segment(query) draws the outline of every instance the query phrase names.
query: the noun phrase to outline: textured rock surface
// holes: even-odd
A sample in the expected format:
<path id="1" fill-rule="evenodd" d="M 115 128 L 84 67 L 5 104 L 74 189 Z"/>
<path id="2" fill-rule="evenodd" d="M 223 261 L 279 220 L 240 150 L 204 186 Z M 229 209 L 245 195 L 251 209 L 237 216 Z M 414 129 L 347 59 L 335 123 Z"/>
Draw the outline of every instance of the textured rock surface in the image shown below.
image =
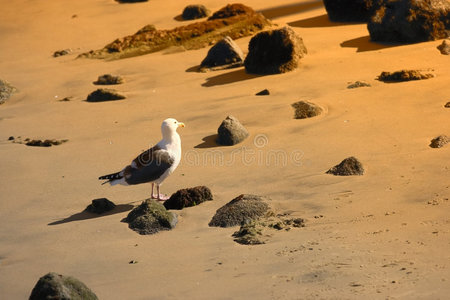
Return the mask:
<path id="1" fill-rule="evenodd" d="M 116 76 L 109 74 L 105 74 L 98 77 L 97 81 L 94 82 L 94 84 L 101 85 L 109 85 L 122 84 L 124 81 L 122 77 L 120 76 Z"/>
<path id="2" fill-rule="evenodd" d="M 116 205 L 111 201 L 106 198 L 97 198 L 99 199 L 94 199 L 91 204 L 87 206 L 86 211 L 93 213 L 100 214 L 110 211 L 116 207 Z"/>
<path id="3" fill-rule="evenodd" d="M 184 9 L 182 13 L 182 18 L 185 20 L 192 20 L 206 17 L 210 15 L 210 11 L 203 5 L 189 5 L 184 8 Z"/>
<path id="4" fill-rule="evenodd" d="M 440 54 L 446 55 L 450 55 L 450 39 L 447 39 L 443 41 L 442 44 L 437 47 L 437 49 L 442 53 Z"/>
<path id="5" fill-rule="evenodd" d="M 325 173 L 336 175 L 339 176 L 342 176 L 363 175 L 365 171 L 364 170 L 363 166 L 359 161 L 359 160 L 354 157 L 351 157 L 344 159 L 341 163 L 333 167 Z"/>
<path id="6" fill-rule="evenodd" d="M 16 88 L 11 85 L 6 81 L 0 79 L 0 104 L 2 104 L 11 97 L 12 94 L 17 91 Z"/>
<path id="7" fill-rule="evenodd" d="M 108 101 L 121 100 L 127 98 L 116 91 L 112 89 L 97 89 L 97 90 L 88 95 L 87 100 L 89 102 L 101 102 Z"/>
<path id="8" fill-rule="evenodd" d="M 71 53 L 73 51 L 70 49 L 66 49 L 62 50 L 59 50 L 54 52 L 53 55 L 55 57 L 57 57 L 67 55 Z"/>
<path id="9" fill-rule="evenodd" d="M 297 119 L 301 119 L 314 117 L 320 115 L 323 111 L 323 109 L 315 104 L 307 101 L 298 101 L 300 102 L 293 103 L 292 106 L 295 110 L 295 113 L 294 118 Z"/>
<path id="10" fill-rule="evenodd" d="M 263 197 L 255 195 L 242 194 L 231 201 L 217 210 L 215 214 L 209 224 L 209 226 L 218 227 L 230 227 L 244 224 L 253 221 L 257 220 L 265 215 L 269 210 L 269 205 L 265 202 Z"/>
<path id="11" fill-rule="evenodd" d="M 400 70 L 402 71 L 388 72 L 383 72 L 379 75 L 377 79 L 381 81 L 388 82 L 400 82 L 405 81 L 420 80 L 432 78 L 434 77 L 434 75 L 429 73 L 422 73 L 421 71 L 417 70 Z"/>
<path id="12" fill-rule="evenodd" d="M 444 146 L 450 142 L 450 138 L 448 136 L 444 135 L 440 135 L 432 140 L 429 146 L 433 148 L 440 148 Z"/>
<path id="13" fill-rule="evenodd" d="M 50 147 L 54 145 L 60 145 L 68 141 L 67 139 L 62 140 L 50 139 L 42 140 L 38 139 L 35 139 L 31 140 L 25 141 L 25 145 L 29 146 L 42 147 Z M 17 141 L 15 142 L 19 143 L 21 142 Z"/>
<path id="14" fill-rule="evenodd" d="M 218 129 L 218 136 L 216 142 L 221 145 L 231 146 L 239 143 L 246 139 L 249 135 L 247 129 L 240 123 L 238 119 L 230 115 L 226 117 L 226 118 L 221 124 Z"/>
<path id="15" fill-rule="evenodd" d="M 198 205 L 203 202 L 213 200 L 213 196 L 209 188 L 205 186 L 197 186 L 197 187 L 178 190 L 176 193 L 172 194 L 168 200 L 164 202 L 164 207 L 167 209 L 182 209 L 186 207 L 190 207 Z"/>
<path id="16" fill-rule="evenodd" d="M 368 83 L 361 81 L 357 81 L 353 83 L 352 83 L 347 86 L 348 89 L 351 89 L 363 87 L 370 87 L 372 86 Z"/>
<path id="17" fill-rule="evenodd" d="M 160 231 L 173 229 L 175 227 L 177 222 L 177 218 L 175 214 L 166 210 L 166 208 L 160 203 L 154 200 L 144 200 L 142 204 L 132 210 L 124 220 L 126 222 L 129 224 L 129 228 L 137 232 L 142 235 L 154 234 Z"/>
<path id="18" fill-rule="evenodd" d="M 329 19 L 334 22 L 365 22 L 369 20 L 373 11 L 373 3 L 377 0 L 323 0 Z"/>
<path id="19" fill-rule="evenodd" d="M 51 272 L 47 274 L 40 278 L 33 289 L 29 298 L 31 300 L 43 300 L 47 299 L 70 300 L 96 300 L 98 299 L 94 292 L 93 292 L 83 283 L 77 279 L 69 276 L 66 276 Z"/>
<path id="20" fill-rule="evenodd" d="M 168 30 L 150 30 L 154 27 L 148 25 L 141 29 L 136 34 L 117 39 L 100 49 L 81 54 L 79 57 L 113 59 L 117 59 L 141 55 L 154 52 L 174 46 L 181 47 L 188 50 L 193 49 L 199 49 L 207 46 L 216 41 L 228 36 L 234 39 L 251 35 L 273 24 L 269 20 L 249 7 L 241 4 L 230 4 L 215 13 L 205 21 L 197 22 L 183 26 Z"/>
<path id="21" fill-rule="evenodd" d="M 214 45 L 208 52 L 207 55 L 200 65 L 200 69 L 203 70 L 211 69 L 213 70 L 218 69 L 222 69 L 241 66 L 243 65 L 244 55 L 242 51 L 236 43 L 228 36 Z"/>
<path id="22" fill-rule="evenodd" d="M 259 33 L 252 38 L 249 44 L 249 52 L 244 62 L 245 68 L 248 73 L 261 74 L 269 74 L 284 73 L 293 70 L 298 67 L 300 60 L 307 52 L 306 48 L 301 37 L 297 35 L 291 27 L 286 26 L 282 28 Z"/>
<path id="23" fill-rule="evenodd" d="M 382 42 L 409 43 L 413 43 L 439 39 L 444 38 L 448 36 L 446 29 L 450 29 L 450 2 L 446 0 L 383 0 L 373 15 L 368 23 L 368 29 L 372 40 Z"/>

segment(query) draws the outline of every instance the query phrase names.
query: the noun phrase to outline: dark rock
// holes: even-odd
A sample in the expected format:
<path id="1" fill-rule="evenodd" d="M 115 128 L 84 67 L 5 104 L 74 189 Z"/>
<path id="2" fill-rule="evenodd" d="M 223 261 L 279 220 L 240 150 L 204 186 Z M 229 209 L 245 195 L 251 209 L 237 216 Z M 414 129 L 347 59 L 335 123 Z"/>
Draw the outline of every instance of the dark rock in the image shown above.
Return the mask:
<path id="1" fill-rule="evenodd" d="M 178 190 L 176 193 L 172 194 L 168 200 L 164 202 L 164 207 L 167 209 L 182 209 L 185 207 L 190 207 L 198 205 L 203 202 L 213 200 L 213 197 L 211 191 L 208 187 L 204 186 L 197 186 L 197 187 L 185 189 Z"/>
<path id="2" fill-rule="evenodd" d="M 362 87 L 371 87 L 371 85 L 365 82 L 360 81 L 356 81 L 356 82 L 350 84 L 346 87 L 349 89 L 357 88 Z"/>
<path id="3" fill-rule="evenodd" d="M 259 33 L 250 40 L 249 47 L 249 52 L 244 62 L 245 68 L 248 73 L 261 74 L 269 74 L 284 73 L 293 70 L 298 67 L 300 59 L 308 52 L 301 37 L 299 37 L 291 27 L 286 26 L 282 28 Z"/>
<path id="4" fill-rule="evenodd" d="M 156 31 L 156 27 L 154 25 L 150 24 L 146 25 L 140 29 L 140 30 L 136 32 L 136 36 L 137 35 L 145 33 L 149 33 L 155 31 Z"/>
<path id="5" fill-rule="evenodd" d="M 221 124 L 218 129 L 218 136 L 216 142 L 221 145 L 226 145 L 228 146 L 237 144 L 241 142 L 249 136 L 247 129 L 240 123 L 238 119 L 230 115 L 226 117 L 226 118 Z"/>
<path id="6" fill-rule="evenodd" d="M 373 5 L 376 0 L 323 0 L 329 19 L 334 22 L 368 22 L 373 12 Z"/>
<path id="7" fill-rule="evenodd" d="M 182 18 L 185 20 L 192 20 L 206 17 L 210 15 L 210 11 L 203 5 L 189 5 L 184 8 L 184 9 L 182 13 Z"/>
<path id="8" fill-rule="evenodd" d="M 201 70 L 210 69 L 222 69 L 235 67 L 242 66 L 244 59 L 244 55 L 242 51 L 236 43 L 228 36 L 223 39 L 217 43 L 209 50 L 205 59 L 201 62 L 200 67 Z"/>
<path id="9" fill-rule="evenodd" d="M 92 204 L 88 205 L 86 209 L 86 211 L 93 213 L 100 214 L 110 211 L 115 208 L 116 205 L 111 201 L 106 198 L 98 198 L 100 199 L 96 199 L 92 200 Z"/>
<path id="10" fill-rule="evenodd" d="M 10 141 L 15 140 L 14 136 L 11 136 L 7 139 Z"/>
<path id="11" fill-rule="evenodd" d="M 121 100 L 127 98 L 116 91 L 111 89 L 97 89 L 97 90 L 88 95 L 87 100 L 89 102 L 99 102 L 108 101 Z"/>
<path id="12" fill-rule="evenodd" d="M 329 174 L 332 174 L 338 176 L 364 175 L 364 169 L 361 163 L 354 157 L 350 157 L 345 159 L 341 162 L 341 163 L 333 167 L 325 173 Z"/>
<path id="13" fill-rule="evenodd" d="M 450 138 L 448 136 L 444 135 L 440 135 L 432 140 L 429 146 L 433 148 L 440 148 L 444 146 L 450 142 Z"/>
<path id="14" fill-rule="evenodd" d="M 402 71 L 390 72 L 383 72 L 379 75 L 377 79 L 384 82 L 398 82 L 416 80 L 420 80 L 432 78 L 434 77 L 434 75 L 429 73 L 422 73 L 421 71 L 417 70 L 400 70 Z"/>
<path id="15" fill-rule="evenodd" d="M 262 30 L 266 27 L 272 25 L 271 21 L 267 19 L 261 14 L 256 12 L 251 8 L 241 4 L 232 4 L 225 7 L 214 13 L 211 17 L 206 20 L 166 30 L 154 30 L 150 25 L 150 30 L 141 30 L 135 34 L 116 39 L 101 49 L 97 50 L 93 50 L 79 55 L 79 57 L 108 59 L 118 59 L 141 55 L 158 51 L 172 47 L 181 48 L 188 50 L 194 49 L 198 49 L 209 46 L 213 43 L 229 35 L 233 39 L 252 35 Z"/>
<path id="16" fill-rule="evenodd" d="M 166 209 L 162 204 L 154 200 L 144 200 L 142 204 L 132 210 L 125 219 L 124 221 L 129 224 L 129 228 L 137 232 L 142 235 L 154 234 L 160 231 L 173 229 L 176 226 L 177 220 L 176 214 L 168 211 Z"/>
<path id="17" fill-rule="evenodd" d="M 265 244 L 265 242 L 262 235 L 262 226 L 257 226 L 259 225 L 253 222 L 250 222 L 250 223 L 242 225 L 239 230 L 233 233 L 234 241 L 240 244 L 247 245 L 252 245 Z"/>
<path id="18" fill-rule="evenodd" d="M 11 97 L 11 95 L 17 91 L 17 89 L 11 85 L 6 81 L 0 79 L 0 104 L 2 104 Z"/>
<path id="19" fill-rule="evenodd" d="M 120 76 L 114 76 L 110 74 L 105 74 L 100 76 L 99 76 L 96 82 L 94 82 L 94 84 L 101 85 L 109 85 L 122 84 L 124 81 L 122 77 Z"/>
<path id="20" fill-rule="evenodd" d="M 368 28 L 370 35 L 372 41 L 402 43 L 413 43 L 440 39 L 448 36 L 446 30 L 450 29 L 450 2 L 443 0 L 382 0 L 379 6 L 370 19 L 368 23 Z"/>
<path id="21" fill-rule="evenodd" d="M 264 95 L 270 95 L 270 93 L 268 89 L 265 89 L 257 93 L 255 94 L 259 96 Z"/>
<path id="22" fill-rule="evenodd" d="M 446 108 L 450 108 L 450 102 L 448 102 L 443 106 Z"/>
<path id="23" fill-rule="evenodd" d="M 450 55 L 450 39 L 447 39 L 443 41 L 442 44 L 437 47 L 438 50 L 440 50 L 441 54 L 446 55 Z"/>
<path id="24" fill-rule="evenodd" d="M 77 279 L 69 276 L 66 276 L 51 272 L 47 274 L 40 278 L 33 289 L 29 298 L 31 300 L 57 299 L 62 300 L 94 300 L 98 299 L 94 292 L 89 289 L 86 285 Z"/>
<path id="25" fill-rule="evenodd" d="M 295 110 L 295 114 L 294 118 L 297 119 L 301 119 L 314 117 L 319 115 L 322 113 L 323 109 L 315 104 L 310 102 L 304 101 L 298 101 L 300 102 L 293 103 L 292 106 Z"/>
<path id="26" fill-rule="evenodd" d="M 59 50 L 54 52 L 53 56 L 56 57 L 67 55 L 71 53 L 73 51 L 70 49 L 65 49 L 63 50 Z"/>
<path id="27" fill-rule="evenodd" d="M 267 214 L 269 210 L 269 205 L 265 202 L 263 197 L 255 195 L 242 194 L 217 210 L 215 214 L 209 224 L 209 226 L 216 227 L 230 227 L 248 223 L 259 219 Z"/>
<path id="28" fill-rule="evenodd" d="M 28 140 L 29 141 L 25 140 L 26 141 L 25 145 L 29 146 L 46 147 L 50 147 L 54 145 L 60 145 L 63 143 L 67 142 L 69 140 L 57 140 L 53 139 L 39 140 Z"/>

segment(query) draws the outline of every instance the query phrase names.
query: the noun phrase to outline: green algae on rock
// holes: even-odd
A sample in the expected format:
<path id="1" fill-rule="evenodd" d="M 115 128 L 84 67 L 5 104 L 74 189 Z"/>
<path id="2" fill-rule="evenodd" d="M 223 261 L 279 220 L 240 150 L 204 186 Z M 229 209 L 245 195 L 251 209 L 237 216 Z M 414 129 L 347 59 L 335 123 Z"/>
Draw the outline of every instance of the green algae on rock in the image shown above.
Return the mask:
<path id="1" fill-rule="evenodd" d="M 216 12 L 205 21 L 198 22 L 168 30 L 157 30 L 147 24 L 143 29 L 132 35 L 117 39 L 98 50 L 92 50 L 86 53 L 79 55 L 79 57 L 104 59 L 112 60 L 142 55 L 159 51 L 166 48 L 174 46 L 182 47 L 188 50 L 199 49 L 210 45 L 227 36 L 233 39 L 252 35 L 273 24 L 261 14 L 256 12 L 251 8 L 241 4 L 231 4 Z"/>

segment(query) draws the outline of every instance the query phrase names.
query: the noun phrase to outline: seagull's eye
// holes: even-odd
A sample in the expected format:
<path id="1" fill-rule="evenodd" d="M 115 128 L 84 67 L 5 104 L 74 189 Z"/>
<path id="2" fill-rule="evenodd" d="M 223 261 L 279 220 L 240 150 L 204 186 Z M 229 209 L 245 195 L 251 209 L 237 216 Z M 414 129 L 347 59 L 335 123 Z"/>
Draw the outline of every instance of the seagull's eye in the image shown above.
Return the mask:
<path id="1" fill-rule="evenodd" d="M 174 125 L 175 124 L 178 122 L 174 121 Z"/>

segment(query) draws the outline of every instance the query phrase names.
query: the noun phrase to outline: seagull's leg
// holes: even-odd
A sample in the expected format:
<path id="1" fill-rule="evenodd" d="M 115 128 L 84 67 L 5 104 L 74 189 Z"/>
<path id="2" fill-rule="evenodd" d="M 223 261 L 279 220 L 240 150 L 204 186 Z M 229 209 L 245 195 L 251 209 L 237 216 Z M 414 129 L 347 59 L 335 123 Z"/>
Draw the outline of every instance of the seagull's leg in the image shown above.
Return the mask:
<path id="1" fill-rule="evenodd" d="M 156 197 L 154 195 L 154 183 L 152 183 L 152 190 L 151 195 L 151 199 L 155 199 Z"/>
<path id="2" fill-rule="evenodd" d="M 158 183 L 156 184 L 157 188 L 157 197 L 158 201 L 164 201 L 168 200 L 168 197 L 162 194 L 160 194 L 160 187 Z"/>

